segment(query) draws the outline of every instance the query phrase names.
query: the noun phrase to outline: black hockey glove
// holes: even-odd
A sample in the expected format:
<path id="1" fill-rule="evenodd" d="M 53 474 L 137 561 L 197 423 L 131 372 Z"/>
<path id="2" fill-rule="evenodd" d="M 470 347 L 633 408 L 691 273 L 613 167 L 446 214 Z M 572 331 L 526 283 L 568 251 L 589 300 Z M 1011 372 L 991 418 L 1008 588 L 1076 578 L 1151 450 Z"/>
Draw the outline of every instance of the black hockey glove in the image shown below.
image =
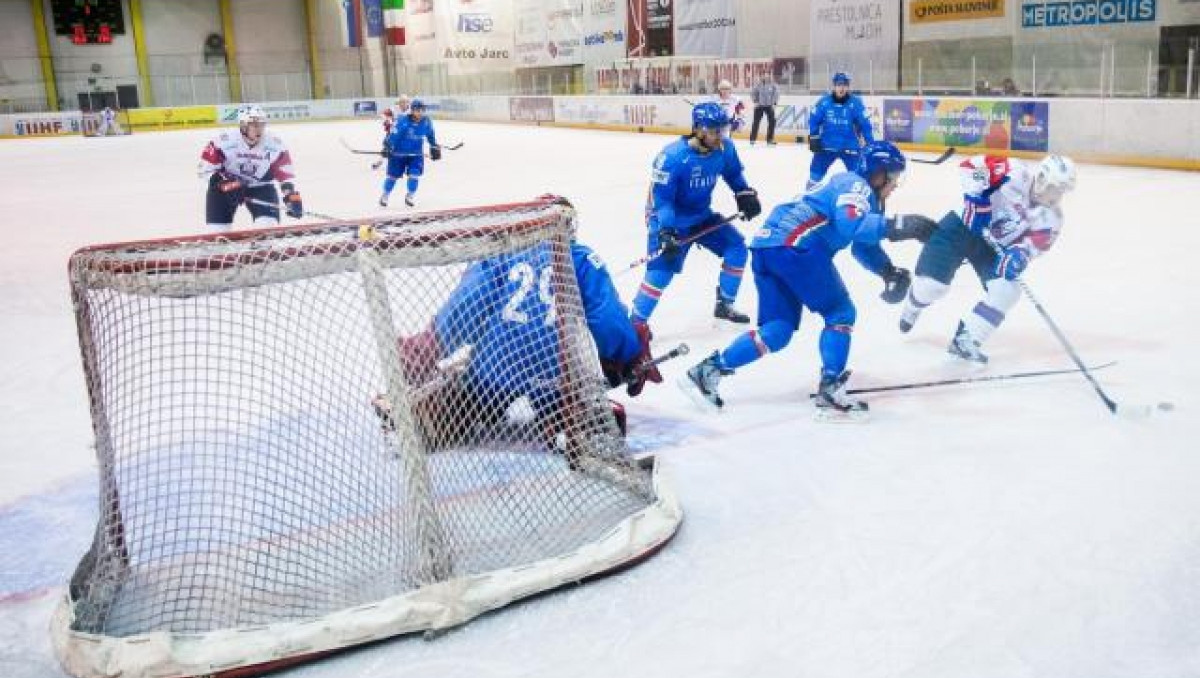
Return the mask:
<path id="1" fill-rule="evenodd" d="M 381 147 L 380 156 L 385 157 L 390 157 L 392 153 L 392 148 L 389 144 L 385 142 Z"/>
<path id="2" fill-rule="evenodd" d="M 890 265 L 880 273 L 884 283 L 884 288 L 879 297 L 887 303 L 892 304 L 899 303 L 905 299 L 911 283 L 911 273 L 905 269 Z"/>
<path id="3" fill-rule="evenodd" d="M 299 219 L 304 216 L 304 211 L 301 197 L 291 182 L 283 182 L 281 187 L 284 205 L 287 213 L 292 218 Z"/>
<path id="4" fill-rule="evenodd" d="M 441 160 L 442 155 L 442 150 L 440 146 L 435 145 L 431 145 L 430 150 L 430 158 L 435 161 Z"/>
<path id="5" fill-rule="evenodd" d="M 762 208 L 755 189 L 749 188 L 734 194 L 739 211 L 743 214 L 742 218 L 747 221 L 752 219 L 761 214 Z"/>
<path id="6" fill-rule="evenodd" d="M 230 193 L 242 190 L 246 187 L 245 182 L 233 175 L 222 170 L 218 170 L 212 175 L 211 186 L 222 193 Z"/>
<path id="7" fill-rule="evenodd" d="M 808 145 L 812 153 L 816 154 L 824 151 L 825 149 L 821 140 L 821 136 L 818 134 L 808 136 Z"/>
<path id="8" fill-rule="evenodd" d="M 885 237 L 891 241 L 898 241 L 915 239 L 923 243 L 927 242 L 938 227 L 938 223 L 922 215 L 897 215 L 887 219 Z"/>
<path id="9" fill-rule="evenodd" d="M 659 249 L 659 256 L 670 257 L 678 255 L 681 251 L 682 247 L 677 234 L 674 230 L 664 229 L 659 231 L 658 235 Z"/>

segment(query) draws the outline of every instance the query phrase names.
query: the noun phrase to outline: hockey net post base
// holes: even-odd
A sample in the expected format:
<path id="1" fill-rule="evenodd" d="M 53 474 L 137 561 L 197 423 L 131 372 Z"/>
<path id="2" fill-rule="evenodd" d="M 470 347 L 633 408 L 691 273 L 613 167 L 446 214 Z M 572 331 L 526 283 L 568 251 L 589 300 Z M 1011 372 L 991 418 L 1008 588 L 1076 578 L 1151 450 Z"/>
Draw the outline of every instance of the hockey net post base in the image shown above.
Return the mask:
<path id="1" fill-rule="evenodd" d="M 243 675 L 400 634 L 450 628 L 512 601 L 636 563 L 666 544 L 682 520 L 680 505 L 657 467 L 645 468 L 629 455 L 609 408 L 569 257 L 574 211 L 562 205 L 536 201 L 388 218 L 91 247 L 73 254 L 69 270 L 96 440 L 102 510 L 92 547 L 81 560 L 52 621 L 53 646 L 67 672 L 82 677 L 160 678 L 229 673 Z M 371 402 L 385 393 L 387 427 Z"/>

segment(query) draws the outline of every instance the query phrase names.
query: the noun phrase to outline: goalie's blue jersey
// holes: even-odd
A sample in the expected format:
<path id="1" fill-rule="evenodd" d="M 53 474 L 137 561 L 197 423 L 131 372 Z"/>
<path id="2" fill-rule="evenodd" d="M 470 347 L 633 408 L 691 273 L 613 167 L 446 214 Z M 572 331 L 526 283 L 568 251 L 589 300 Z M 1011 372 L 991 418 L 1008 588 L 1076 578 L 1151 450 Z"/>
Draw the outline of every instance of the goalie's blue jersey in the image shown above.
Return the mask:
<path id="1" fill-rule="evenodd" d="M 561 369 L 560 337 L 566 329 L 555 307 L 552 252 L 548 245 L 538 245 L 522 252 L 494 257 L 470 266 L 435 319 L 435 328 L 444 355 L 449 355 L 470 344 L 473 350 L 467 377 L 470 384 L 476 388 L 532 397 L 556 397 Z M 589 247 L 573 242 L 570 252 L 589 330 L 601 359 L 629 363 L 640 354 L 640 342 L 603 262 Z"/>

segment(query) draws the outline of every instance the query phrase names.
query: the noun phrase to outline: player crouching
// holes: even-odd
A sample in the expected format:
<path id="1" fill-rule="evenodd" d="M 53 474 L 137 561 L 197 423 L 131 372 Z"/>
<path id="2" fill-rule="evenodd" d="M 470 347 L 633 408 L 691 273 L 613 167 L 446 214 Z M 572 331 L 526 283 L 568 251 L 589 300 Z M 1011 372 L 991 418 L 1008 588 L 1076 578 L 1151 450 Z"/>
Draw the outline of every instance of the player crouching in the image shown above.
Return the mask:
<path id="1" fill-rule="evenodd" d="M 598 412 L 595 403 L 579 402 L 579 389 L 569 387 L 573 379 L 586 378 L 589 365 L 563 336 L 575 327 L 561 318 L 556 304 L 571 304 L 573 296 L 555 292 L 563 268 L 549 244 L 539 244 L 519 252 L 486 259 L 470 266 L 426 330 L 397 341 L 411 421 L 429 451 L 471 444 L 483 439 L 502 437 L 512 426 L 516 410 L 523 409 L 532 419 L 541 439 L 573 464 L 583 445 L 576 437 L 615 431 L 625 434 L 624 407 L 610 400 L 612 417 L 588 421 L 588 413 Z M 650 360 L 650 333 L 644 324 L 635 329 L 602 261 L 590 248 L 573 240 L 569 251 L 582 304 L 581 310 L 609 387 L 624 385 L 630 397 L 639 395 L 647 381 L 659 383 L 663 377 Z M 385 396 L 374 401 L 388 428 L 401 423 L 392 411 L 400 404 Z M 572 209 L 567 199 L 543 195 L 542 201 Z"/>
<path id="2" fill-rule="evenodd" d="M 299 219 L 304 215 L 302 200 L 294 184 L 294 173 L 290 154 L 280 137 L 266 132 L 267 116 L 260 106 L 246 105 L 238 109 L 239 132 L 223 130 L 204 147 L 199 168 L 201 175 L 209 178 L 206 200 L 206 220 L 209 228 L 216 231 L 230 231 L 237 208 L 244 203 L 253 218 L 254 226 L 260 228 L 279 225 L 279 196 L 274 183 L 278 182 L 288 216 Z"/>

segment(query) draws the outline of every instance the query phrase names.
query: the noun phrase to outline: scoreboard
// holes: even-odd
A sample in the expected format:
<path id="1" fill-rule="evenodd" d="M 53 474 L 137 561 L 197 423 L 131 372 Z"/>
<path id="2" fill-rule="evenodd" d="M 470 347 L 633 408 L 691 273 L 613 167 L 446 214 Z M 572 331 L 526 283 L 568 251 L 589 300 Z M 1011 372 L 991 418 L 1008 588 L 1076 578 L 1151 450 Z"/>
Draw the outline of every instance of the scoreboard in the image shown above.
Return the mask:
<path id="1" fill-rule="evenodd" d="M 56 35 L 69 35 L 74 44 L 111 44 L 113 35 L 124 35 L 125 29 L 122 0 L 50 0 L 55 31 Z"/>

